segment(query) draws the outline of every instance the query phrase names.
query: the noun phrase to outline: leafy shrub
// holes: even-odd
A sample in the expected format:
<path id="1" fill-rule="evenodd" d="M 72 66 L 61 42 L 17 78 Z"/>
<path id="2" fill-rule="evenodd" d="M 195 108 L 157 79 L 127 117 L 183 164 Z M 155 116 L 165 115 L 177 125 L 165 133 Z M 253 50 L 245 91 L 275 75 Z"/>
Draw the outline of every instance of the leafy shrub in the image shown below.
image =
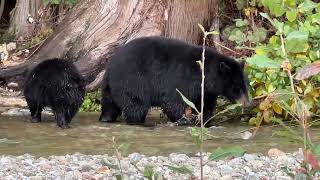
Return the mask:
<path id="1" fill-rule="evenodd" d="M 100 101 L 101 97 L 101 92 L 99 89 L 98 91 L 86 93 L 85 98 L 84 96 L 84 101 L 80 109 L 81 112 L 99 112 L 101 109 Z"/>
<path id="2" fill-rule="evenodd" d="M 44 4 L 46 5 L 50 5 L 50 4 L 54 5 L 65 4 L 69 6 L 70 8 L 74 6 L 77 2 L 77 0 L 43 0 Z"/>
<path id="3" fill-rule="evenodd" d="M 247 49 L 252 51 L 252 57 L 245 57 L 248 65 L 246 68 L 252 89 L 250 89 L 250 95 L 255 99 L 262 99 L 262 102 L 254 110 L 258 115 L 250 120 L 250 124 L 257 124 L 261 121 L 267 122 L 271 122 L 271 118 L 275 116 L 287 118 L 288 113 L 284 107 L 280 106 L 276 100 L 282 98 L 290 108 L 295 108 L 296 105 L 290 96 L 273 96 L 276 94 L 286 94 L 291 91 L 290 87 L 290 79 L 285 70 L 282 63 L 286 59 L 290 60 L 286 67 L 290 69 L 294 76 L 302 67 L 320 59 L 320 3 L 316 3 L 310 0 L 244 0 L 237 0 L 235 4 L 243 17 L 235 19 L 235 24 L 226 28 L 223 33 L 230 41 L 234 42 L 237 49 Z M 293 82 L 296 91 L 312 113 L 320 114 L 320 104 L 319 100 L 320 92 L 319 86 L 320 82 L 320 76 L 318 75 L 306 80 Z"/>

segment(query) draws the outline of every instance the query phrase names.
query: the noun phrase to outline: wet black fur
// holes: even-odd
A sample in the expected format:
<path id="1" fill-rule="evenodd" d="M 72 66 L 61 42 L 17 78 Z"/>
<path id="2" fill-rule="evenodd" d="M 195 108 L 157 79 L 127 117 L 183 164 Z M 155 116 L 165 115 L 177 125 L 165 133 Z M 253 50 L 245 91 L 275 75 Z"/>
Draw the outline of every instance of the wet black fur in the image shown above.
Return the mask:
<path id="1" fill-rule="evenodd" d="M 201 59 L 202 47 L 190 44 L 179 40 L 160 37 L 145 37 L 133 40 L 117 50 L 113 56 L 108 61 L 106 73 L 102 90 L 102 112 L 99 120 L 109 122 L 116 121 L 117 117 L 123 112 L 126 118 L 127 124 L 140 124 L 144 123 L 148 110 L 152 106 L 160 106 L 166 114 L 170 120 L 174 122 L 181 118 L 185 111 L 186 105 L 176 90 L 178 89 L 190 100 L 195 103 L 196 107 L 200 110 L 201 100 L 201 73 L 198 62 Z M 247 79 L 243 69 L 244 63 L 240 63 L 235 60 L 206 48 L 205 65 L 205 95 L 204 120 L 208 119 L 213 113 L 216 103 L 217 96 L 221 95 L 226 97 L 232 101 L 239 99 L 241 95 L 247 96 Z"/>
<path id="2" fill-rule="evenodd" d="M 32 122 L 41 122 L 41 113 L 44 107 L 51 107 L 55 116 L 58 125 L 62 128 L 69 128 L 68 124 L 69 124 L 76 113 L 82 104 L 85 92 L 85 88 L 84 81 L 82 77 L 79 73 L 77 69 L 72 63 L 65 60 L 55 58 L 46 60 L 40 63 L 36 66 L 30 71 L 29 71 L 25 80 L 24 95 L 26 99 L 32 118 Z"/>

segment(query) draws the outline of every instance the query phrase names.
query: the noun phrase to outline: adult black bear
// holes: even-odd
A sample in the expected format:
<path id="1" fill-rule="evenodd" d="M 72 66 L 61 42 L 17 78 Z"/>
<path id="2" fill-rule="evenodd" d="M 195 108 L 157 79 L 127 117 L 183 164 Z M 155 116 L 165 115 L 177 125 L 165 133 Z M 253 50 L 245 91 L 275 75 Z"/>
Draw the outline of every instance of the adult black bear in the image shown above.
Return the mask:
<path id="1" fill-rule="evenodd" d="M 152 106 L 160 106 L 169 119 L 174 122 L 181 118 L 185 111 L 186 106 L 176 89 L 179 90 L 200 109 L 201 101 L 201 72 L 198 62 L 201 58 L 202 50 L 201 46 L 192 45 L 179 40 L 160 37 L 145 37 L 133 40 L 117 50 L 113 56 L 108 61 L 107 68 L 102 91 L 102 112 L 99 121 L 112 122 L 123 112 L 126 118 L 127 124 L 143 124 L 149 108 Z M 217 96 L 221 95 L 227 97 L 230 101 L 241 100 L 243 103 L 248 102 L 248 84 L 246 76 L 243 71 L 244 63 L 240 63 L 230 58 L 215 52 L 207 47 L 205 55 L 205 94 L 204 119 L 206 120 L 212 116 L 216 102 Z"/>
<path id="2" fill-rule="evenodd" d="M 44 107 L 48 106 L 52 108 L 56 120 L 59 127 L 64 128 L 69 128 L 69 124 L 72 119 L 77 112 L 79 108 L 82 104 L 85 92 L 85 88 L 84 81 L 82 77 L 79 73 L 76 67 L 70 62 L 60 59 L 52 59 L 46 60 L 40 63 L 29 72 L 25 80 L 24 95 L 26 99 L 32 118 L 32 122 L 41 122 L 41 113 Z"/>

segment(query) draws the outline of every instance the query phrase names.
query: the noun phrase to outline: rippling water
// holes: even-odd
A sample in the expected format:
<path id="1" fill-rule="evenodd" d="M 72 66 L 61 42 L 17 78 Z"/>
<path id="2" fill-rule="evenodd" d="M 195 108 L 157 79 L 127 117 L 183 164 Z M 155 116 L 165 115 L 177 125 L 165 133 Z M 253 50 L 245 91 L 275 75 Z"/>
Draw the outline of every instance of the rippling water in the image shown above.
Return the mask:
<path id="1" fill-rule="evenodd" d="M 124 123 L 102 123 L 98 121 L 99 114 L 95 113 L 79 113 L 72 121 L 70 125 L 72 129 L 63 130 L 57 127 L 53 117 L 42 117 L 45 122 L 39 123 L 29 123 L 30 116 L 18 117 L 0 116 L 0 154 L 20 155 L 26 153 L 38 156 L 60 155 L 71 154 L 77 152 L 88 154 L 111 154 L 114 152 L 112 148 L 112 136 L 117 137 L 117 144 L 126 143 L 132 144 L 128 153 L 137 152 L 148 155 L 167 155 L 173 152 L 187 153 L 188 154 L 197 152 L 197 148 L 192 141 L 188 128 L 182 127 L 171 127 L 159 126 L 152 128 L 137 126 L 129 126 Z M 255 139 L 249 140 L 242 140 L 238 133 L 251 127 L 232 124 L 212 134 L 215 136 L 205 142 L 205 150 L 210 151 L 220 146 L 224 147 L 232 145 L 240 145 L 245 148 L 248 152 L 259 152 L 266 153 L 269 148 L 275 147 L 285 151 L 295 151 L 300 146 L 282 138 L 272 136 L 273 131 L 281 129 L 269 126 L 261 128 L 258 133 Z M 320 133 L 319 129 L 313 129 L 313 139 L 318 143 L 320 139 Z M 149 116 L 148 121 L 151 121 L 158 118 L 158 116 Z"/>

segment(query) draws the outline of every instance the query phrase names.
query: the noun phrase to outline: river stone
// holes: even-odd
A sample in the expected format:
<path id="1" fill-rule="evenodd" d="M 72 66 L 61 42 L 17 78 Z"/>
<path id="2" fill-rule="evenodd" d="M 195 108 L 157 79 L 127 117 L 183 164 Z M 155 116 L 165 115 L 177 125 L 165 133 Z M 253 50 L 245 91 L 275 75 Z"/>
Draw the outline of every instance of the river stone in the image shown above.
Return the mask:
<path id="1" fill-rule="evenodd" d="M 220 172 L 222 176 L 229 175 L 233 173 L 234 169 L 231 167 L 227 165 L 221 165 L 220 167 L 219 165 Z"/>
<path id="2" fill-rule="evenodd" d="M 170 161 L 172 161 L 174 163 L 181 163 L 185 162 L 189 160 L 189 157 L 185 154 L 181 154 L 171 153 L 169 156 Z"/>
<path id="3" fill-rule="evenodd" d="M 278 176 L 277 175 L 276 180 L 290 180 L 293 179 L 288 176 Z"/>
<path id="4" fill-rule="evenodd" d="M 16 47 L 17 47 L 15 42 L 9 42 L 11 43 L 7 44 L 7 49 L 8 51 L 12 51 L 16 49 Z"/>
<path id="5" fill-rule="evenodd" d="M 242 132 L 240 135 L 242 140 L 243 139 L 246 140 L 251 138 L 252 134 L 252 133 L 248 131 L 244 131 L 246 132 Z"/>
<path id="6" fill-rule="evenodd" d="M 138 153 L 133 153 L 128 156 L 128 157 L 131 163 L 135 163 L 141 160 L 142 158 L 142 156 Z"/>
<path id="7" fill-rule="evenodd" d="M 248 162 L 252 161 L 256 159 L 256 156 L 254 155 L 248 154 L 244 154 L 242 158 L 246 161 Z"/>
<path id="8" fill-rule="evenodd" d="M 222 176 L 219 180 L 233 180 L 232 176 L 228 175 L 224 175 L 226 176 Z"/>

